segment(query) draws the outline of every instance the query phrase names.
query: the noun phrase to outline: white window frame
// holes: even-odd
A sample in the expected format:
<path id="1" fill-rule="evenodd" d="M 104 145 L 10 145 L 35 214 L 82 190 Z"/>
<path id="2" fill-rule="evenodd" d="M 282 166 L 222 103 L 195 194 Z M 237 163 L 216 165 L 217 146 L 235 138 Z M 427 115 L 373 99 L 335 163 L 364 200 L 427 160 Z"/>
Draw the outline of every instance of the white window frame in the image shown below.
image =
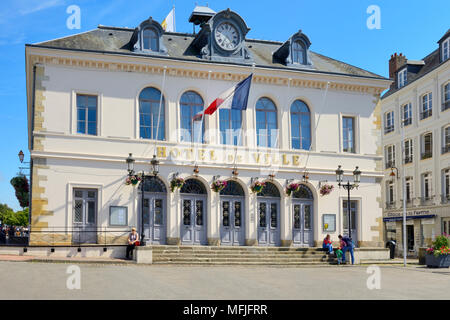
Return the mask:
<path id="1" fill-rule="evenodd" d="M 385 150 L 386 162 L 386 169 L 388 169 L 391 167 L 395 166 L 395 145 L 387 145 Z M 389 163 L 390 165 L 390 166 L 388 165 Z"/>
<path id="2" fill-rule="evenodd" d="M 405 125 L 407 126 L 412 124 L 412 104 L 409 102 L 403 105 L 402 104 L 401 111 L 401 115 L 402 121 L 401 125 L 403 128 L 405 121 L 405 120 L 409 119 L 410 120 L 408 124 Z M 407 113 L 409 116 L 408 118 L 405 118 L 405 113 Z M 406 112 L 405 111 L 406 108 L 409 110 Z"/>
<path id="3" fill-rule="evenodd" d="M 403 163 L 407 164 L 406 163 L 406 159 L 407 157 L 411 159 L 411 161 L 407 163 L 412 163 L 413 159 L 413 143 L 412 139 L 408 138 L 403 141 L 404 145 L 404 154 Z M 408 149 L 408 153 L 407 151 Z"/>
<path id="4" fill-rule="evenodd" d="M 444 199 L 443 200 L 447 202 L 450 200 L 450 168 L 447 168 L 442 171 L 443 174 L 442 177 L 443 178 L 442 183 L 442 195 Z"/>
<path id="5" fill-rule="evenodd" d="M 442 104 L 441 111 L 445 111 L 449 109 L 450 109 L 450 81 L 448 81 L 442 85 Z M 446 100 L 446 95 L 449 98 L 447 99 Z"/>
<path id="6" fill-rule="evenodd" d="M 431 147 L 430 149 L 431 153 L 431 157 L 425 158 L 428 159 L 429 159 L 433 157 L 433 145 L 434 143 L 433 138 L 433 134 L 430 130 L 430 132 L 425 132 L 421 137 L 421 159 L 423 159 L 423 154 L 424 154 L 426 150 L 425 149 L 425 138 L 427 135 L 431 135 Z"/>
<path id="7" fill-rule="evenodd" d="M 395 129 L 394 116 L 394 112 L 393 110 L 385 113 L 385 127 L 384 134 L 386 134 L 394 131 Z"/>
<path id="8" fill-rule="evenodd" d="M 442 42 L 442 62 L 443 62 L 450 58 L 450 38 L 447 38 L 446 40 Z"/>
<path id="9" fill-rule="evenodd" d="M 432 197 L 432 177 L 431 173 L 426 173 L 422 174 L 422 199 L 425 200 L 430 200 Z M 426 197 L 426 191 L 428 191 L 428 197 Z M 428 188 L 425 187 L 428 186 Z"/>
<path id="10" fill-rule="evenodd" d="M 405 68 L 398 72 L 398 88 L 400 88 L 406 85 L 407 83 L 407 69 L 405 66 Z"/>
<path id="11" fill-rule="evenodd" d="M 428 92 L 424 94 L 423 94 L 420 99 L 421 101 L 421 114 L 420 119 L 423 120 L 431 117 L 432 115 L 432 92 Z M 428 111 L 429 113 L 429 115 L 427 117 L 423 117 L 423 114 Z M 426 101 L 425 102 L 424 98 L 427 97 Z M 427 107 L 425 110 L 425 106 Z"/>
<path id="12" fill-rule="evenodd" d="M 408 193 L 409 195 L 409 201 L 411 202 L 413 199 L 413 190 L 414 192 L 413 183 L 413 177 L 406 177 L 405 180 L 405 186 L 406 200 L 408 203 Z M 408 190 L 408 188 L 409 189 L 409 193 Z M 409 185 L 409 188 L 408 187 Z"/>

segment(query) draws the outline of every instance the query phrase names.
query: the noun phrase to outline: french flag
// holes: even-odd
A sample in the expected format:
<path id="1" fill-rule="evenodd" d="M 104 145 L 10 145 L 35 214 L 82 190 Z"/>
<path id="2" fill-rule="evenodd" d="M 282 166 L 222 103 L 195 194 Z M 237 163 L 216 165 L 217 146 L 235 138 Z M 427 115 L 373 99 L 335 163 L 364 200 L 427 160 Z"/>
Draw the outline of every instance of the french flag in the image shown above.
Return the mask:
<path id="1" fill-rule="evenodd" d="M 240 82 L 235 86 L 231 88 L 224 92 L 217 98 L 203 111 L 196 114 L 193 119 L 195 121 L 202 120 L 202 115 L 205 114 L 211 115 L 221 106 L 231 108 L 231 109 L 246 110 L 248 101 L 249 92 L 253 74 L 252 74 Z"/>

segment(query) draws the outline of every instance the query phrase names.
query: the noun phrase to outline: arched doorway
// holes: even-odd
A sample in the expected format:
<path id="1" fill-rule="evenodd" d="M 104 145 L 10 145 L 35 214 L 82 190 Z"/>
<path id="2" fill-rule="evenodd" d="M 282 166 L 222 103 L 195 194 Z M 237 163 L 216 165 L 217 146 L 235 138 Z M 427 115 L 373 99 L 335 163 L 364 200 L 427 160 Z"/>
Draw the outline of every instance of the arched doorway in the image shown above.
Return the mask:
<path id="1" fill-rule="evenodd" d="M 203 183 L 196 179 L 187 179 L 180 190 L 181 198 L 181 211 L 182 215 L 181 220 L 181 244 L 202 245 L 207 245 L 206 224 L 206 208 L 207 192 Z"/>
<path id="2" fill-rule="evenodd" d="M 166 208 L 167 190 L 165 185 L 158 177 L 152 176 L 146 176 L 143 184 L 141 184 L 141 192 L 144 187 L 143 217 L 144 231 L 144 237 L 147 243 L 156 244 L 165 244 L 166 240 Z"/>
<path id="3" fill-rule="evenodd" d="M 221 214 L 220 227 L 221 245 L 245 245 L 245 231 L 244 204 L 245 194 L 243 189 L 239 183 L 235 181 L 227 181 L 227 185 L 220 193 L 221 207 L 220 205 Z"/>
<path id="4" fill-rule="evenodd" d="M 281 242 L 280 237 L 280 193 L 277 187 L 272 182 L 267 182 L 263 189 L 258 195 L 257 205 L 258 215 L 258 244 L 261 246 L 279 246 Z"/>
<path id="5" fill-rule="evenodd" d="M 292 203 L 293 213 L 293 245 L 298 246 L 313 246 L 313 195 L 310 189 L 305 185 L 301 184 L 299 190 L 293 193 L 293 199 Z"/>

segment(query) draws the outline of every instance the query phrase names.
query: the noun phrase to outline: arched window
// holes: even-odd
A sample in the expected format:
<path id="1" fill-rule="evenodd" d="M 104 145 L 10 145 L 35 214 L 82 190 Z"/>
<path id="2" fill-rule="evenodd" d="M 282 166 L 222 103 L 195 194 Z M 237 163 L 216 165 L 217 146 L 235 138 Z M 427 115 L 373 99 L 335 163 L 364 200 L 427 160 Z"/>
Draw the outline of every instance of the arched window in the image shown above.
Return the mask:
<path id="1" fill-rule="evenodd" d="M 297 64 L 306 64 L 305 61 L 306 54 L 305 53 L 305 48 L 302 42 L 300 41 L 295 41 L 292 45 L 292 63 Z"/>
<path id="2" fill-rule="evenodd" d="M 194 116 L 198 113 L 203 111 L 204 105 L 203 99 L 196 92 L 190 91 L 186 91 L 182 96 L 180 101 L 181 127 L 181 141 L 192 142 L 199 142 L 204 143 L 203 139 L 204 127 L 202 124 L 203 120 L 199 121 L 193 121 Z M 202 128 L 202 132 L 200 132 L 200 128 Z"/>
<path id="3" fill-rule="evenodd" d="M 256 105 L 256 119 L 257 141 L 257 145 L 263 147 L 276 147 L 278 143 L 277 112 L 276 105 L 269 99 L 264 97 L 259 99 Z"/>
<path id="4" fill-rule="evenodd" d="M 143 49 L 149 50 L 157 52 L 159 51 L 159 37 L 157 32 L 151 28 L 147 28 L 143 30 L 142 37 L 143 45 Z"/>
<path id="5" fill-rule="evenodd" d="M 164 96 L 161 102 L 161 109 L 160 106 L 161 92 L 157 89 L 149 87 L 142 90 L 139 97 L 140 130 L 140 137 L 145 139 L 164 140 L 165 138 L 165 128 L 164 115 L 165 105 Z"/>
<path id="6" fill-rule="evenodd" d="M 266 182 L 264 187 L 260 193 L 258 193 L 258 196 L 263 197 L 274 197 L 278 198 L 280 197 L 280 193 L 278 188 L 272 183 L 270 182 Z"/>
<path id="7" fill-rule="evenodd" d="M 219 109 L 220 129 L 220 134 L 221 144 L 236 145 L 242 145 L 242 110 L 234 109 Z"/>
<path id="8" fill-rule="evenodd" d="M 141 184 L 141 191 L 143 186 L 145 192 L 160 193 L 166 193 L 167 191 L 166 187 L 162 181 L 157 177 L 153 176 L 146 176 L 144 182 L 144 184 Z"/>
<path id="9" fill-rule="evenodd" d="M 220 195 L 235 196 L 245 196 L 244 190 L 240 184 L 234 181 L 227 181 L 227 186 L 223 189 L 220 191 Z"/>
<path id="10" fill-rule="evenodd" d="M 304 102 L 300 100 L 296 100 L 291 106 L 291 129 L 292 149 L 300 149 L 309 150 L 311 143 L 311 122 L 310 111 L 308 107 Z"/>
<path id="11" fill-rule="evenodd" d="M 313 195 L 311 191 L 306 185 L 300 184 L 299 190 L 298 190 L 292 194 L 294 198 L 303 199 L 313 199 Z"/>
<path id="12" fill-rule="evenodd" d="M 200 180 L 192 179 L 187 179 L 184 184 L 180 189 L 180 193 L 189 194 L 207 194 L 206 188 L 205 188 L 204 184 L 199 181 Z"/>

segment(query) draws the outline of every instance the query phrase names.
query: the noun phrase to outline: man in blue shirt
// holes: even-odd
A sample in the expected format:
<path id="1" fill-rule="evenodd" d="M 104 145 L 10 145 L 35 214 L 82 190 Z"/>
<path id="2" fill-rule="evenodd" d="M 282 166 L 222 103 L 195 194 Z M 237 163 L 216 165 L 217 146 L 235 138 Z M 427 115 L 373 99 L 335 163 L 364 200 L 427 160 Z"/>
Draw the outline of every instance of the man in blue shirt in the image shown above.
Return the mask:
<path id="1" fill-rule="evenodd" d="M 347 250 L 350 251 L 352 266 L 354 263 L 354 247 L 352 239 L 346 236 L 342 237 L 342 235 L 339 235 L 338 237 L 342 245 L 343 257 L 342 262 L 345 263 L 346 261 L 346 252 Z"/>

